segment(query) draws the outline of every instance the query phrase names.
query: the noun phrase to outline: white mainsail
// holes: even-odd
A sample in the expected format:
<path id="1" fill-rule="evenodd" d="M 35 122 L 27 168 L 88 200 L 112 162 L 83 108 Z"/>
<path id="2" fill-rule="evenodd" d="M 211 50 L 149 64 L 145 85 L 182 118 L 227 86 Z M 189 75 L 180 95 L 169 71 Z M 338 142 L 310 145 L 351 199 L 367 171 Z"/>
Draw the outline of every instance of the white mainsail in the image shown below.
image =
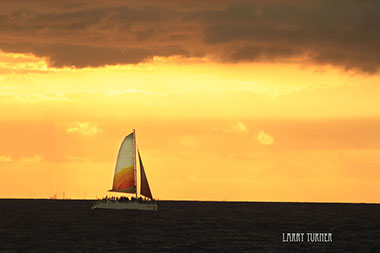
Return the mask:
<path id="1" fill-rule="evenodd" d="M 132 193 L 136 193 L 136 177 L 135 158 L 136 160 L 135 153 L 135 132 L 132 133 L 125 137 L 121 145 L 118 156 L 114 176 L 113 185 L 111 191 L 119 192 Z"/>

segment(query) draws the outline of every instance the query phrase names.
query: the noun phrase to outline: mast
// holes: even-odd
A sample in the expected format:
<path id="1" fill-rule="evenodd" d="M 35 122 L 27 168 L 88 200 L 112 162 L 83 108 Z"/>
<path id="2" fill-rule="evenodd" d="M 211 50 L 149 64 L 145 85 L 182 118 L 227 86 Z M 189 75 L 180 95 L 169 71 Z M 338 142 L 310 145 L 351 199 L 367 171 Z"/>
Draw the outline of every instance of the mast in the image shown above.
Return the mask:
<path id="1" fill-rule="evenodd" d="M 136 138 L 135 129 L 133 129 L 134 137 L 134 177 L 136 188 L 136 200 L 138 197 L 137 182 L 137 174 L 136 159 Z"/>

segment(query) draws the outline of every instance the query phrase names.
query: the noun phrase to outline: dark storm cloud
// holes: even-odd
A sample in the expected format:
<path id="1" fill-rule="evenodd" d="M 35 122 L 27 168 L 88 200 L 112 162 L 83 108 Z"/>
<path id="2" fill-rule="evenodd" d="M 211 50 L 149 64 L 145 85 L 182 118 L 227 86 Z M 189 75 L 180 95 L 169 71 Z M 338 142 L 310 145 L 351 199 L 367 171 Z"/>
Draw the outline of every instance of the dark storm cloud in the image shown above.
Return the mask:
<path id="1" fill-rule="evenodd" d="M 356 68 L 368 72 L 375 72 L 379 68 L 380 62 L 379 54 L 380 44 L 380 14 L 380 2 L 370 1 L 317 1 L 271 1 L 263 3 L 248 3 L 232 4 L 224 10 L 217 12 L 211 12 L 204 15 L 204 19 L 208 21 L 204 35 L 204 42 L 209 45 L 215 45 L 227 43 L 233 44 L 237 47 L 224 54 L 224 59 L 232 62 L 241 60 L 252 61 L 259 59 L 272 60 L 291 57 L 305 56 L 315 63 L 338 65 L 349 69 Z M 246 43 L 244 47 L 238 45 L 237 42 Z"/>
<path id="2" fill-rule="evenodd" d="M 60 3 L 40 0 L 41 1 L 0 1 L 0 49 L 10 52 L 29 52 L 50 59 L 50 65 L 58 67 L 67 66 L 81 67 L 114 64 L 132 64 L 145 61 L 155 56 L 167 56 L 178 55 L 183 57 L 206 56 L 217 61 L 226 62 L 255 61 L 288 61 L 295 58 L 302 58 L 316 64 L 330 64 L 348 69 L 352 68 L 371 73 L 376 72 L 380 65 L 380 1 L 358 0 L 305 0 L 281 1 L 277 0 L 263 1 L 216 1 L 212 0 L 200 1 L 111 1 L 64 1 Z"/>

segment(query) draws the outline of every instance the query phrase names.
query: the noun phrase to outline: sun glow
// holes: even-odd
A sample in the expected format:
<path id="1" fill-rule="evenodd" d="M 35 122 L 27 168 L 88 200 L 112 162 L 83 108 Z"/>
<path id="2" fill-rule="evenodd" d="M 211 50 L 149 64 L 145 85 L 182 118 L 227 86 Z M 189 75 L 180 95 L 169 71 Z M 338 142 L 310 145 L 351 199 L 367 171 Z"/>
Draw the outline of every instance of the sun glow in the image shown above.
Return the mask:
<path id="1" fill-rule="evenodd" d="M 135 128 L 153 194 L 162 199 L 180 199 L 292 201 L 344 201 L 379 202 L 379 189 L 375 187 L 380 181 L 377 169 L 380 146 L 375 140 L 380 137 L 376 127 L 379 127 L 380 106 L 376 94 L 380 92 L 378 75 L 367 75 L 346 71 L 328 66 L 320 67 L 298 63 L 256 63 L 220 64 L 206 58 L 156 57 L 149 61 L 134 65 L 121 65 L 92 68 L 51 68 L 46 59 L 30 55 L 4 53 L 0 54 L 0 96 L 1 112 L 0 137 L 3 143 L 0 147 L 0 181 L 2 185 L 0 197 L 48 197 L 57 192 L 72 198 L 103 196 L 111 185 L 118 147 L 125 135 Z M 361 168 L 360 174 L 355 168 Z"/>

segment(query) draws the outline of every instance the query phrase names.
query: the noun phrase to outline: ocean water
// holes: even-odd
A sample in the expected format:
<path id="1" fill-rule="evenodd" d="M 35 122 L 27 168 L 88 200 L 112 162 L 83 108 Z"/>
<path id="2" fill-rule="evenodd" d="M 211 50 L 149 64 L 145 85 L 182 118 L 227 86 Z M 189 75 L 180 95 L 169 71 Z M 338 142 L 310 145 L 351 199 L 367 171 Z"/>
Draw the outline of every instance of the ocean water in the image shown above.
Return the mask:
<path id="1" fill-rule="evenodd" d="M 380 205 L 368 204 L 272 203 L 248 202 L 203 202 L 181 201 L 159 201 L 159 212 L 124 210 L 91 210 L 92 201 L 84 200 L 11 200 L 2 199 L 0 203 L 0 252 L 159 252 L 293 252 L 302 251 L 323 252 L 327 251 L 336 252 L 380 252 Z M 321 242 L 317 243 L 305 242 L 283 242 L 283 233 L 295 233 L 320 232 L 332 233 L 333 242 Z"/>

